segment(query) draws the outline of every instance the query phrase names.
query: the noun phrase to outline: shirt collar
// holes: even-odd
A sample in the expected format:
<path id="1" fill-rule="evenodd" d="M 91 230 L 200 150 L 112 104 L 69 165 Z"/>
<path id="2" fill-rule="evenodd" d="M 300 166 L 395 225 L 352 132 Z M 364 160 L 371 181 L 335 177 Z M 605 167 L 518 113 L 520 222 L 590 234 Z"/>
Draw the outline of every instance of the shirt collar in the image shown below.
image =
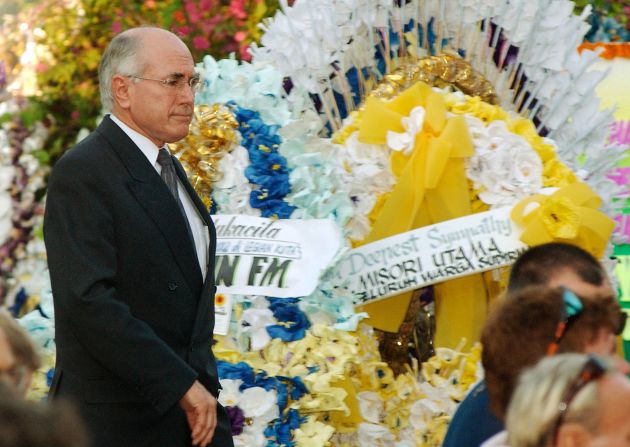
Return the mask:
<path id="1" fill-rule="evenodd" d="M 149 161 L 152 166 L 157 167 L 157 160 L 159 149 L 151 140 L 129 127 L 113 114 L 110 114 L 110 118 L 127 134 Z"/>

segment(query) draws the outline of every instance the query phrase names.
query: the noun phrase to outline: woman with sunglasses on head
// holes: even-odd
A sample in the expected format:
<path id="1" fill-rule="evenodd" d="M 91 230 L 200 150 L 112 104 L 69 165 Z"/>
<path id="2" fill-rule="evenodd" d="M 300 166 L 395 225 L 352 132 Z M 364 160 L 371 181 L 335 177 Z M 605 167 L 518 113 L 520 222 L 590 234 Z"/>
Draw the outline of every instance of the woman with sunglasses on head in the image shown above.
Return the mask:
<path id="1" fill-rule="evenodd" d="M 509 446 L 514 447 L 623 447 L 630 446 L 630 380 L 609 364 L 594 356 L 575 354 L 562 354 L 541 360 L 535 367 L 525 371 L 520 378 L 507 411 L 506 420 Z"/>
<path id="2" fill-rule="evenodd" d="M 484 347 L 482 358 L 491 411 L 501 420 L 505 420 L 505 413 L 520 373 L 525 369 L 534 365 L 544 357 L 566 352 L 591 353 L 603 356 L 614 355 L 616 348 L 616 335 L 624 329 L 625 317 L 613 293 L 586 298 L 580 297 L 567 288 L 528 287 L 513 294 L 499 304 L 490 315 L 483 330 L 481 340 Z M 486 447 L 503 445 L 506 435 L 504 431 L 482 444 Z M 626 373 L 629 367 L 621 358 L 616 357 L 620 368 Z"/>

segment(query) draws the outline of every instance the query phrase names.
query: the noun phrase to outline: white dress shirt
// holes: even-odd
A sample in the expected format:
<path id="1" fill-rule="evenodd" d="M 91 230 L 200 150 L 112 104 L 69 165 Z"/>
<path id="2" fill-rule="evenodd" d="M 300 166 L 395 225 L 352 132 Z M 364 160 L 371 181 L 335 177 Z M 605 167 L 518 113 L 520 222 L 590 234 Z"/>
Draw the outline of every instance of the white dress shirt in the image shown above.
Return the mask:
<path id="1" fill-rule="evenodd" d="M 178 178 L 178 194 L 184 208 L 193 236 L 198 260 L 204 280 L 207 273 L 209 238 L 209 232 L 195 205 Z M 123 130 L 138 147 L 158 173 L 161 174 L 161 167 L 157 161 L 159 149 L 151 140 L 132 129 L 112 114 L 110 114 L 110 118 Z"/>

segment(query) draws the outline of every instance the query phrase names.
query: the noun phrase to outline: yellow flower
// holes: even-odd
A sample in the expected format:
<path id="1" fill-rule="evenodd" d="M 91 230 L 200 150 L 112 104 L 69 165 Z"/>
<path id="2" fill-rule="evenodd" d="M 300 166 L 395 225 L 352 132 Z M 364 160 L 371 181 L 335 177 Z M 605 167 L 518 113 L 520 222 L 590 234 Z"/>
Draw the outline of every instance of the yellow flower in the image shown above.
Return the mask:
<path id="1" fill-rule="evenodd" d="M 301 424 L 299 428 L 294 431 L 294 440 L 298 447 L 323 447 L 331 444 L 327 441 L 331 438 L 335 431 L 333 427 L 316 420 L 315 416 L 309 416 L 307 422 Z"/>
<path id="2" fill-rule="evenodd" d="M 532 121 L 528 119 L 522 118 L 517 119 L 508 121 L 508 129 L 512 132 L 521 136 L 529 142 L 531 142 L 533 139 L 540 138 Z"/>
<path id="3" fill-rule="evenodd" d="M 231 339 L 220 335 L 215 335 L 214 337 L 215 343 L 212 350 L 216 358 L 220 360 L 226 361 L 232 363 L 238 363 L 243 358 L 239 352 L 237 347 L 232 346 Z"/>
<path id="4" fill-rule="evenodd" d="M 444 439 L 451 417 L 444 415 L 433 419 L 428 425 L 426 435 L 426 445 L 432 447 L 439 447 Z"/>
<path id="5" fill-rule="evenodd" d="M 400 399 L 394 398 L 386 401 L 385 415 L 384 420 L 385 424 L 393 431 L 398 431 L 405 428 L 409 425 L 409 416 L 410 412 L 409 407 L 405 402 L 401 402 Z"/>
<path id="6" fill-rule="evenodd" d="M 554 238 L 565 239 L 572 239 L 576 237 L 581 224 L 579 209 L 571 200 L 565 197 L 554 198 L 550 196 L 541 206 L 540 215 L 543 222 L 548 231 Z"/>
<path id="7" fill-rule="evenodd" d="M 451 109 L 452 112 L 458 114 L 470 114 L 484 121 L 486 124 L 495 120 L 508 120 L 508 114 L 501 107 L 489 104 L 481 100 L 481 98 L 476 96 L 477 97 L 467 97 L 466 103 L 454 104 Z"/>
<path id="8" fill-rule="evenodd" d="M 573 172 L 569 168 L 556 158 L 554 158 L 543 164 L 543 186 L 548 187 L 561 187 L 577 182 L 577 178 Z"/>
<path id="9" fill-rule="evenodd" d="M 545 139 L 538 134 L 532 121 L 524 118 L 520 118 L 513 120 L 508 120 L 507 125 L 508 129 L 512 132 L 523 137 L 538 154 L 543 162 L 544 163 L 551 160 L 556 160 L 556 151 L 554 146 L 545 142 Z"/>

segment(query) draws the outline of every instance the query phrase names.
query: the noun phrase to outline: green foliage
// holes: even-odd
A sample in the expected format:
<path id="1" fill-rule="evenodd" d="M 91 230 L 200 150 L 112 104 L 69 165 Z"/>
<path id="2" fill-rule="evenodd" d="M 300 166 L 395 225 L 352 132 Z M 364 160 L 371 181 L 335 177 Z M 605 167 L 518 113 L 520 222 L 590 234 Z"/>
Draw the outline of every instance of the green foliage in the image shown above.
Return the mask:
<path id="1" fill-rule="evenodd" d="M 26 107 L 19 112 L 19 116 L 21 121 L 27 129 L 33 126 L 37 122 L 43 120 L 46 116 L 46 109 L 44 105 L 36 102 L 30 102 Z"/>
<path id="2" fill-rule="evenodd" d="M 53 163 L 63 152 L 73 144 L 80 129 L 84 128 L 93 129 L 101 110 L 98 86 L 98 66 L 101 55 L 111 38 L 120 31 L 139 25 L 156 25 L 171 30 L 180 36 L 189 47 L 196 61 L 200 61 L 205 54 L 211 54 L 216 58 L 222 58 L 233 52 L 242 57 L 248 57 L 246 49 L 251 42 L 260 38 L 260 30 L 256 27 L 265 15 L 273 14 L 278 7 L 278 0 L 169 0 L 161 1 L 149 0 L 121 1 L 99 0 L 41 0 L 22 3 L 23 9 L 18 16 L 6 16 L 0 38 L 0 59 L 9 69 L 9 77 L 21 76 L 23 68 L 20 63 L 20 56 L 27 49 L 27 39 L 33 39 L 37 46 L 37 62 L 33 68 L 37 77 L 37 92 L 27 94 L 30 105 L 22 114 L 23 121 L 31 123 L 46 116 L 51 122 L 49 141 L 45 145 L 49 162 Z M 30 34 L 25 35 L 21 23 L 29 24 Z"/>

